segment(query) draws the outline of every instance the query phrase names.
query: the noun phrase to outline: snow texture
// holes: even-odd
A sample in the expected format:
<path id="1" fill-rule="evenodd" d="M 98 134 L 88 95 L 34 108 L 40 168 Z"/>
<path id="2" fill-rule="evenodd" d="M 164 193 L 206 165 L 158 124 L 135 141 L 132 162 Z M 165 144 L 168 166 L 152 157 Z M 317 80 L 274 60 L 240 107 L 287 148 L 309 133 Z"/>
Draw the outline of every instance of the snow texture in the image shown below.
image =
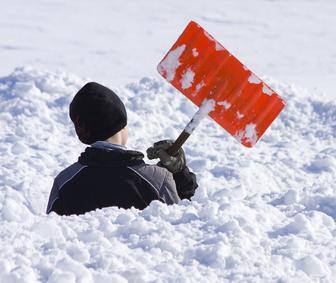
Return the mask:
<path id="1" fill-rule="evenodd" d="M 187 89 L 191 87 L 193 83 L 195 74 L 189 67 L 182 75 L 181 82 L 182 89 Z"/>
<path id="2" fill-rule="evenodd" d="M 156 201 L 143 211 L 133 209 L 127 210 L 111 207 L 77 216 L 61 217 L 55 214 L 45 215 L 47 200 L 54 176 L 62 169 L 76 160 L 84 146 L 78 142 L 68 114 L 68 106 L 74 94 L 87 80 L 61 72 L 55 73 L 26 67 L 18 68 L 8 76 L 0 78 L 0 248 L 0 282 L 303 282 L 333 282 L 336 277 L 336 224 L 336 199 L 335 195 L 336 161 L 336 102 L 326 100 L 319 95 L 293 85 L 281 83 L 268 79 L 267 83 L 288 102 L 286 108 L 253 150 L 241 146 L 211 119 L 205 119 L 184 146 L 190 168 L 197 174 L 199 187 L 192 201 L 181 201 L 178 205 L 168 206 Z M 176 138 L 196 110 L 194 105 L 165 82 L 146 77 L 138 81 L 115 89 L 128 108 L 130 139 L 128 147 L 143 151 L 154 142 L 166 138 Z"/>
<path id="3" fill-rule="evenodd" d="M 271 96 L 273 93 L 273 91 L 268 87 L 264 84 L 263 85 L 262 90 L 264 94 Z"/>
<path id="4" fill-rule="evenodd" d="M 255 0 L 249 4 L 244 0 L 209 0 L 205 2 L 201 0 L 186 1 L 154 0 L 128 2 L 124 1 L 99 0 L 99 5 L 93 0 L 36 0 L 32 1 L 14 0 L 1 0 L 1 9 L 0 76 L 8 75 L 16 66 L 31 65 L 54 71 L 60 69 L 84 77 L 88 77 L 114 86 L 140 80 L 144 76 L 159 77 L 156 70 L 157 65 L 191 19 L 202 26 L 243 63 L 260 76 L 267 75 L 280 81 L 304 86 L 313 92 L 335 98 L 336 57 L 335 53 L 336 31 L 336 1 L 332 0 L 317 1 L 307 0 L 294 1 L 268 0 Z"/>
<path id="5" fill-rule="evenodd" d="M 185 129 L 186 132 L 190 134 L 198 127 L 200 123 L 210 112 L 214 110 L 216 105 L 216 101 L 213 99 L 205 99 L 200 106 L 199 110 L 196 112 L 192 119 L 188 124 Z"/>
<path id="6" fill-rule="evenodd" d="M 216 41 L 215 46 L 215 50 L 218 51 L 225 51 L 225 48 L 220 44 Z"/>
<path id="7" fill-rule="evenodd" d="M 336 198 L 335 189 L 336 167 L 336 122 L 335 83 L 336 1 L 279 1 L 256 0 L 251 3 L 241 0 L 209 1 L 169 1 L 126 1 L 52 0 L 1 0 L 0 85 L 0 282 L 47 282 L 51 283 L 90 282 L 336 282 L 336 232 Z M 168 207 L 155 201 L 144 211 L 107 208 L 80 216 L 60 217 L 54 214 L 45 216 L 45 208 L 54 176 L 62 169 L 77 160 L 78 154 L 85 148 L 77 140 L 68 115 L 68 105 L 74 93 L 90 78 L 111 87 L 121 96 L 128 109 L 130 132 L 129 148 L 145 151 L 153 142 L 168 138 L 175 139 L 198 109 L 161 79 L 155 67 L 191 19 L 199 23 L 287 101 L 286 108 L 253 149 L 244 148 L 210 119 L 204 119 L 184 146 L 189 166 L 198 176 L 199 188 L 192 200 Z M 20 65 L 34 65 L 38 70 L 28 67 L 13 69 Z M 196 94 L 202 88 L 201 84 L 196 87 Z"/>
<path id="8" fill-rule="evenodd" d="M 256 129 L 256 125 L 251 123 L 247 125 L 246 124 L 245 133 L 245 137 L 249 140 L 251 144 L 255 144 L 258 139 L 258 137 Z"/>
<path id="9" fill-rule="evenodd" d="M 191 95 L 196 96 L 199 92 L 205 85 L 204 81 L 202 81 L 196 85 L 195 92 Z"/>
<path id="10" fill-rule="evenodd" d="M 181 64 L 179 60 L 180 57 L 184 51 L 186 46 L 182 45 L 177 47 L 169 52 L 164 60 L 159 64 L 158 68 L 161 74 L 164 74 L 167 80 L 170 81 L 174 80 L 175 74 L 177 69 Z M 190 84 L 190 80 L 193 80 L 193 74 L 192 77 L 188 71 L 186 75 L 185 73 L 185 77 L 182 81 L 183 86 L 188 85 Z"/>
<path id="11" fill-rule="evenodd" d="M 240 130 L 236 133 L 234 137 L 240 142 L 244 141 L 242 140 L 247 140 L 252 146 L 255 145 L 258 140 L 258 135 L 256 129 L 256 125 L 252 123 L 245 125 L 245 129 L 241 130 Z M 238 112 L 237 111 L 236 115 L 238 119 L 242 118 L 243 116 Z"/>
<path id="12" fill-rule="evenodd" d="M 225 110 L 228 110 L 231 106 L 231 105 L 228 101 L 224 100 L 225 101 L 217 102 L 218 105 L 223 106 Z"/>
<path id="13" fill-rule="evenodd" d="M 261 80 L 256 76 L 257 75 L 251 74 L 248 79 L 248 82 L 252 84 L 260 84 L 261 82 Z"/>
<path id="14" fill-rule="evenodd" d="M 204 35 L 211 41 L 215 42 L 214 38 L 205 30 L 204 31 Z"/>

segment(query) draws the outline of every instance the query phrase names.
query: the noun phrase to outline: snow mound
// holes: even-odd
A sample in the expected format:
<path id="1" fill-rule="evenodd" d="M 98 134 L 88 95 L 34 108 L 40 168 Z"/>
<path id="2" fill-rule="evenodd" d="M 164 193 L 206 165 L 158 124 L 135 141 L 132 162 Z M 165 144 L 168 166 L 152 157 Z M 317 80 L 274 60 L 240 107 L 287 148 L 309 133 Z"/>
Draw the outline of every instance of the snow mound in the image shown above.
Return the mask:
<path id="1" fill-rule="evenodd" d="M 75 92 L 84 84 L 85 80 L 63 73 L 51 73 L 25 67 L 17 69 L 7 77 L 0 78 L 0 226 L 0 282 L 214 282 L 233 281 L 237 282 L 280 281 L 306 282 L 312 280 L 332 281 L 336 276 L 335 256 L 336 214 L 335 180 L 336 176 L 336 103 L 323 100 L 296 87 L 266 80 L 287 102 L 286 108 L 253 150 L 244 148 L 208 118 L 201 123 L 185 146 L 189 166 L 198 175 L 199 187 L 192 202 L 183 201 L 178 205 L 168 206 L 155 201 L 143 211 L 106 208 L 79 216 L 61 217 L 54 214 L 46 216 L 45 209 L 53 178 L 59 171 L 75 161 L 84 147 L 77 140 L 68 115 L 68 106 Z M 176 137 L 198 109 L 164 82 L 145 77 L 141 81 L 115 89 L 125 103 L 129 114 L 130 139 L 129 147 L 143 151 L 157 140 Z"/>

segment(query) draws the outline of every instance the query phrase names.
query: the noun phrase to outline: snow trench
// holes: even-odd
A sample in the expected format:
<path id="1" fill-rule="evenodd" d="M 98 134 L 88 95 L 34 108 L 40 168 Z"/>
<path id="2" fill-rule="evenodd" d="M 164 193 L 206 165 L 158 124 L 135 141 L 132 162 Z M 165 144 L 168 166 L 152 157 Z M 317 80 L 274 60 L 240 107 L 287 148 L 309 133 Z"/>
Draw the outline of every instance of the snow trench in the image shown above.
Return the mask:
<path id="1" fill-rule="evenodd" d="M 298 87 L 267 80 L 268 84 L 287 101 L 286 108 L 253 149 L 243 147 L 210 119 L 204 119 L 185 146 L 188 164 L 197 175 L 199 187 L 192 201 L 182 201 L 177 205 L 168 206 L 156 201 L 143 211 L 133 209 L 127 210 L 111 207 L 78 216 L 61 217 L 54 214 L 44 215 L 53 179 L 58 172 L 75 161 L 84 146 L 77 141 L 68 113 L 68 106 L 75 92 L 85 83 L 84 79 L 61 72 L 55 73 L 23 67 L 0 79 L 0 282 L 226 282 L 265 282 L 282 281 L 303 282 L 316 281 L 331 282 L 336 276 L 335 228 L 336 210 L 335 182 L 336 176 L 336 102 L 325 100 Z M 197 109 L 192 103 L 161 80 L 144 78 L 138 82 L 119 87 L 111 86 L 120 95 L 128 110 L 130 139 L 127 147 L 143 151 L 157 140 L 177 137 Z"/>

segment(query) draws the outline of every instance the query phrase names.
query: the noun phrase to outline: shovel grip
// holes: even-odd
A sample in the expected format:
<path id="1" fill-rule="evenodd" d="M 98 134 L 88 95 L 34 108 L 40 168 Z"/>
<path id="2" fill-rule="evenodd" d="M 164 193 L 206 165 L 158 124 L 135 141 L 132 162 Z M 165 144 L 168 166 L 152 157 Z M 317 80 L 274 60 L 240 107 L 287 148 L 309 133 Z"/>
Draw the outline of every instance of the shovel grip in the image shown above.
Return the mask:
<path id="1" fill-rule="evenodd" d="M 167 151 L 167 152 L 170 156 L 174 156 L 182 146 L 189 137 L 191 135 L 184 130 L 182 132 L 173 144 Z"/>

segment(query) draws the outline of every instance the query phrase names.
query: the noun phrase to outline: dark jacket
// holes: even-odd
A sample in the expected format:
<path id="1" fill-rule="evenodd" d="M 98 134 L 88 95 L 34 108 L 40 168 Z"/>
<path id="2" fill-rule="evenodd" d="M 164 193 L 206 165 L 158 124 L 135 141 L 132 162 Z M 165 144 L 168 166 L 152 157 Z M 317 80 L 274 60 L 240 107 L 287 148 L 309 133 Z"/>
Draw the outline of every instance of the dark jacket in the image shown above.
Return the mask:
<path id="1" fill-rule="evenodd" d="M 105 207 L 114 206 L 127 209 L 132 207 L 143 209 L 149 205 L 152 200 L 159 200 L 168 204 L 178 203 L 182 199 L 190 199 L 194 194 L 197 187 L 196 178 L 194 174 L 186 167 L 180 172 L 174 175 L 164 168 L 154 165 L 148 165 L 143 160 L 143 154 L 136 151 L 126 150 L 119 148 L 106 148 L 88 147 L 81 155 L 78 161 L 64 170 L 55 178 L 48 204 L 47 213 L 53 211 L 61 215 L 82 214 L 86 212 Z"/>

